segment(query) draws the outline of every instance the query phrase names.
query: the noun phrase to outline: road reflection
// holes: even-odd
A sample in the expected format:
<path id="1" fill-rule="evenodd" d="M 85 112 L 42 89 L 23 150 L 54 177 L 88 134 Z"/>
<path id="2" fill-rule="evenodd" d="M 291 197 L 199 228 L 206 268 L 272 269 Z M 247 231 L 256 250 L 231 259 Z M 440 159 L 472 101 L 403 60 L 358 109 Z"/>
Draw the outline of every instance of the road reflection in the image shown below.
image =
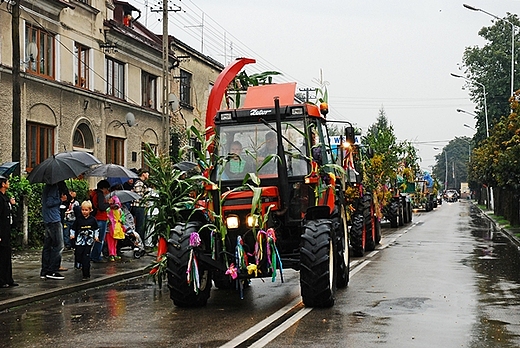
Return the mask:
<path id="1" fill-rule="evenodd" d="M 520 300 L 520 252 L 516 244 L 510 242 L 507 237 L 501 231 L 495 230 L 493 223 L 476 207 L 471 204 L 470 209 L 470 225 L 459 229 L 469 229 L 471 234 L 477 241 L 473 254 L 464 262 L 469 266 L 473 267 L 478 274 L 477 281 L 478 304 L 476 307 L 478 319 L 473 328 L 471 347 L 520 347 L 520 328 L 518 324 L 520 320 L 519 308 Z"/>

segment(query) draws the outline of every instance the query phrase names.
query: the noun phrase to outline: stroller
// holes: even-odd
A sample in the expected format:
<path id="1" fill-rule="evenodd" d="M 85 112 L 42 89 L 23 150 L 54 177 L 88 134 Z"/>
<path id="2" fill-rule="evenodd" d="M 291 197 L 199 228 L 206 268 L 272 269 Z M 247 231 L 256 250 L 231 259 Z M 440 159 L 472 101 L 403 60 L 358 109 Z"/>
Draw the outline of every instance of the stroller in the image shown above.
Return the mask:
<path id="1" fill-rule="evenodd" d="M 140 236 L 135 230 L 135 224 L 134 219 L 131 213 L 126 204 L 122 204 L 122 209 L 126 217 L 124 225 L 125 231 L 125 238 L 118 241 L 117 248 L 119 254 L 123 249 L 127 249 L 133 250 L 133 254 L 134 258 L 138 259 L 145 255 L 145 249 L 144 244 Z M 123 190 L 114 192 L 111 194 L 117 194 L 119 198 L 123 197 L 123 201 L 126 201 L 126 196 L 122 195 L 127 193 L 128 191 Z"/>
<path id="2" fill-rule="evenodd" d="M 129 228 L 125 232 L 125 238 L 118 241 L 118 248 L 120 252 L 124 249 L 129 250 L 127 249 L 133 250 L 133 255 L 135 259 L 139 259 L 141 257 L 145 255 L 145 250 L 144 245 L 138 233 L 134 230 Z"/>

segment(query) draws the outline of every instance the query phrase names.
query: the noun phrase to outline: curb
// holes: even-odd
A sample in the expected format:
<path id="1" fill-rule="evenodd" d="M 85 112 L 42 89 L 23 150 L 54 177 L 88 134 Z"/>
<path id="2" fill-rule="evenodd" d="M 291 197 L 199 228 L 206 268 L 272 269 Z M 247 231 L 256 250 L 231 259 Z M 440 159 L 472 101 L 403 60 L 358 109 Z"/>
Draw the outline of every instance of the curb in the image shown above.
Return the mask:
<path id="1" fill-rule="evenodd" d="M 119 273 L 113 275 L 103 276 L 90 280 L 54 289 L 43 291 L 6 300 L 0 301 L 0 312 L 13 307 L 25 305 L 35 301 L 39 301 L 57 296 L 64 295 L 109 284 L 111 284 L 122 280 L 126 280 L 131 278 L 143 276 L 147 274 L 145 268 Z"/>
<path id="2" fill-rule="evenodd" d="M 492 218 L 476 204 L 472 202 L 473 205 L 478 208 L 481 212 L 493 225 L 495 229 L 495 230 L 499 230 L 501 232 L 514 244 L 518 247 L 520 248 L 520 241 L 512 232 L 505 228 L 497 224 L 497 222 Z"/>

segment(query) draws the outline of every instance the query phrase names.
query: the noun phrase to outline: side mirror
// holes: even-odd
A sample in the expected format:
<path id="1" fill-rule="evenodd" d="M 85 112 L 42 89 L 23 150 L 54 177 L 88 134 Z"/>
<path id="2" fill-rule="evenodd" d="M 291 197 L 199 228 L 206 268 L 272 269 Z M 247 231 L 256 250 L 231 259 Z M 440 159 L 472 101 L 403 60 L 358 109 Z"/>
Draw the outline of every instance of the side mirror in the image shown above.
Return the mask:
<path id="1" fill-rule="evenodd" d="M 354 127 L 350 126 L 346 127 L 344 128 L 345 139 L 348 143 L 353 144 L 355 143 L 355 134 Z"/>

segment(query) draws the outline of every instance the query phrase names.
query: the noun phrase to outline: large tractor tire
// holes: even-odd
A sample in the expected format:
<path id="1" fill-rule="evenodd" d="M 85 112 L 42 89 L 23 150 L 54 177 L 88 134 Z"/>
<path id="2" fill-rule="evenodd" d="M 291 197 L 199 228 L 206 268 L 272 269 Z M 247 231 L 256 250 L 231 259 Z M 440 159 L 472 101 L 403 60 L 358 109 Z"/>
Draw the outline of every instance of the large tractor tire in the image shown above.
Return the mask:
<path id="1" fill-rule="evenodd" d="M 302 301 L 306 307 L 331 307 L 335 302 L 336 276 L 334 271 L 335 265 L 335 259 L 336 254 L 335 250 L 334 236 L 331 235 L 333 231 L 332 221 L 329 219 L 319 219 L 315 220 L 310 220 L 305 223 L 301 239 L 300 260 L 300 280 Z"/>
<path id="2" fill-rule="evenodd" d="M 342 206 L 336 208 L 332 216 L 334 231 L 334 235 L 336 247 L 335 262 L 336 284 L 337 288 L 343 288 L 347 286 L 349 281 L 349 270 L 350 256 L 349 243 L 347 219 L 345 208 L 346 207 Z"/>
<path id="3" fill-rule="evenodd" d="M 404 226 L 404 209 L 403 200 L 402 196 L 399 196 L 399 200 L 397 201 L 398 207 L 398 225 L 400 226 Z"/>
<path id="4" fill-rule="evenodd" d="M 170 297 L 176 306 L 183 307 L 199 307 L 205 305 L 210 295 L 211 283 L 211 273 L 209 269 L 206 269 L 202 263 L 198 263 L 198 274 L 200 281 L 200 288 L 195 292 L 193 284 L 187 284 L 187 272 L 191 249 L 189 243 L 191 232 L 199 232 L 200 227 L 203 226 L 203 222 L 189 222 L 176 225 L 172 230 L 170 238 L 168 241 L 167 266 L 168 276 L 168 286 L 170 290 Z M 204 248 L 203 243 L 199 248 Z"/>
<path id="5" fill-rule="evenodd" d="M 403 220 L 404 224 L 408 224 L 406 223 L 410 222 L 410 218 L 408 208 L 408 204 L 407 199 L 404 195 L 401 200 L 402 204 L 403 214 Z"/>
<path id="6" fill-rule="evenodd" d="M 381 223 L 380 221 L 376 216 L 375 221 L 375 244 L 378 245 L 380 244 L 381 238 Z"/>
<path id="7" fill-rule="evenodd" d="M 350 231 L 350 243 L 352 247 L 352 252 L 355 257 L 362 257 L 364 253 L 365 246 L 364 241 L 364 218 L 361 212 L 355 211 L 352 216 L 352 223 Z"/>
<path id="8" fill-rule="evenodd" d="M 406 203 L 405 208 L 407 213 L 408 219 L 408 223 L 412 222 L 413 218 L 412 202 L 409 200 L 407 200 Z"/>
<path id="9" fill-rule="evenodd" d="M 390 225 L 393 229 L 398 227 L 398 217 L 399 205 L 397 201 L 393 199 L 392 199 L 389 205 L 386 218 L 390 221 Z"/>
<path id="10" fill-rule="evenodd" d="M 375 225 L 374 206 L 372 202 L 372 195 L 365 195 L 364 198 L 366 201 L 364 205 L 365 212 L 365 251 L 371 251 L 375 250 L 376 243 L 375 240 Z"/>

